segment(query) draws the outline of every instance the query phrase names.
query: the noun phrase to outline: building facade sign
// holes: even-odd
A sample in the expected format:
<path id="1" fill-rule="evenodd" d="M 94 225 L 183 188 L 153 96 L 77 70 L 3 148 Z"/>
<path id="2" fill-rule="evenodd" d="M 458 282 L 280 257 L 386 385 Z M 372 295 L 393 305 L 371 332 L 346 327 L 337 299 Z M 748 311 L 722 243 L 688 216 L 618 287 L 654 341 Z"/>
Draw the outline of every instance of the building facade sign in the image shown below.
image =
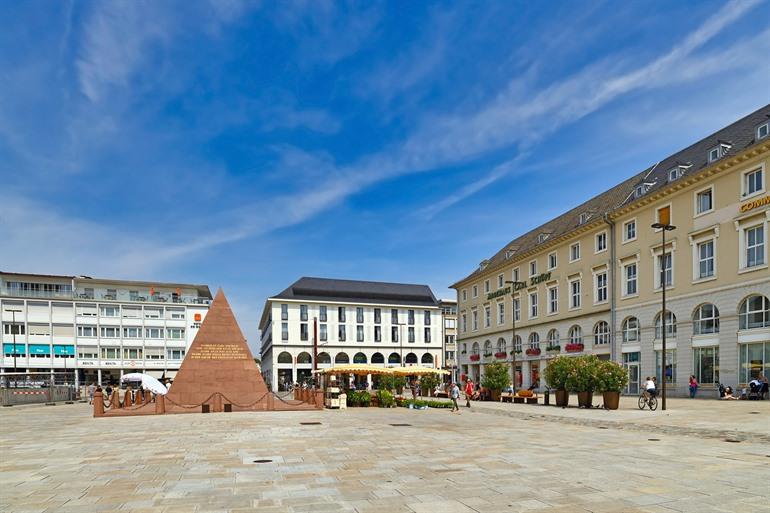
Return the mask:
<path id="1" fill-rule="evenodd" d="M 744 213 L 752 210 L 766 205 L 770 205 L 770 195 L 758 199 L 750 201 L 745 203 L 740 206 L 740 212 Z"/>

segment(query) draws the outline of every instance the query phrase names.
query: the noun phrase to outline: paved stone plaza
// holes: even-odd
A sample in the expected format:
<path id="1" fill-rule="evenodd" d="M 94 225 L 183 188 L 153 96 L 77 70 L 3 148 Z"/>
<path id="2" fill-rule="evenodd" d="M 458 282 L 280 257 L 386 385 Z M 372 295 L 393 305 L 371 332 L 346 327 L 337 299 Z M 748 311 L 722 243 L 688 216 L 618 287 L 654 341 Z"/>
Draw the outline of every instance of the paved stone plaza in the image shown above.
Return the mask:
<path id="1" fill-rule="evenodd" d="M 284 512 L 319 511 L 443 513 L 462 512 L 498 513 L 506 511 L 579 512 L 770 511 L 770 445 L 763 441 L 770 433 L 770 403 L 670 400 L 670 412 L 640 412 L 627 407 L 619 412 L 564 410 L 542 406 L 482 404 L 456 415 L 446 410 L 364 409 L 336 411 L 205 414 L 93 419 L 87 404 L 6 408 L 0 412 L 0 510 L 16 512 L 178 512 Z M 675 434 L 678 427 L 689 435 Z"/>

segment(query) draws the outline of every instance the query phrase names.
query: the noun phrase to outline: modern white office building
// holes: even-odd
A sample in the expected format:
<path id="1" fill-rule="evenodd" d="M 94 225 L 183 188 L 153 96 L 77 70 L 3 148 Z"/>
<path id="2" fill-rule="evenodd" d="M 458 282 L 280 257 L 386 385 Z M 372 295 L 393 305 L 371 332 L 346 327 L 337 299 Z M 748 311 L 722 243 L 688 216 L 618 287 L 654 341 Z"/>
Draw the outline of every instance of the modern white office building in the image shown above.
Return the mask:
<path id="1" fill-rule="evenodd" d="M 116 383 L 125 372 L 146 372 L 156 377 L 174 377 L 208 310 L 212 297 L 208 286 L 204 285 L 99 279 L 83 276 L 25 274 L 0 271 L 0 303 L 3 357 L 0 372 L 52 372 L 73 371 L 77 382 Z"/>
<path id="2" fill-rule="evenodd" d="M 280 293 L 267 299 L 260 322 L 261 338 L 261 366 L 265 381 L 276 391 L 286 384 L 298 382 L 311 376 L 313 367 L 313 353 L 317 351 L 317 368 L 329 367 L 334 364 L 361 363 L 377 365 L 419 365 L 435 367 L 443 367 L 444 331 L 439 303 L 428 286 L 421 285 L 329 279 L 303 277 Z M 314 339 L 317 332 L 317 347 L 314 349 Z"/>

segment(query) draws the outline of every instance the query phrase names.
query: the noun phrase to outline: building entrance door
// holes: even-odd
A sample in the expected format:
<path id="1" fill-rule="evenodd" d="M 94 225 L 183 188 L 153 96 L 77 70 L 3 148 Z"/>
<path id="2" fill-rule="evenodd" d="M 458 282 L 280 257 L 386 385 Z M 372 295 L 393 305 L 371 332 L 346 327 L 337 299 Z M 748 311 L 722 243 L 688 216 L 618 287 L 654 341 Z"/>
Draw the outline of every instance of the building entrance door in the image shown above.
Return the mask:
<path id="1" fill-rule="evenodd" d="M 630 395 L 638 395 L 639 393 L 640 378 L 639 361 L 639 352 L 635 352 L 631 353 L 623 353 L 623 363 L 628 372 L 629 380 L 626 389 L 626 393 Z"/>

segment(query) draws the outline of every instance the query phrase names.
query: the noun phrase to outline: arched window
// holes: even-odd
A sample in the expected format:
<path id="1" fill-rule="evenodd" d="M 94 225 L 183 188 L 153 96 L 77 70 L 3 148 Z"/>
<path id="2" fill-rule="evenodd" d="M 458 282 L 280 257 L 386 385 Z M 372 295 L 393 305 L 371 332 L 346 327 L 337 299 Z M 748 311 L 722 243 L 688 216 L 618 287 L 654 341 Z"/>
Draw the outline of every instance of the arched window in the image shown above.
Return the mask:
<path id="1" fill-rule="evenodd" d="M 365 354 L 361 352 L 359 352 L 354 355 L 353 359 L 353 363 L 360 364 L 366 364 L 367 362 L 367 358 Z"/>
<path id="2" fill-rule="evenodd" d="M 694 335 L 702 335 L 719 333 L 719 313 L 717 307 L 713 304 L 709 303 L 705 303 L 696 308 L 693 317 L 693 331 Z"/>
<path id="3" fill-rule="evenodd" d="M 297 363 L 300 364 L 310 364 L 312 363 L 312 359 L 311 355 L 307 352 L 301 352 L 297 357 Z"/>
<path id="4" fill-rule="evenodd" d="M 622 325 L 623 343 L 639 342 L 640 338 L 640 328 L 638 318 L 632 316 L 625 319 Z"/>
<path id="5" fill-rule="evenodd" d="M 408 364 L 416 364 L 418 363 L 418 359 L 416 354 L 411 352 L 406 355 L 405 359 L 405 363 Z"/>
<path id="6" fill-rule="evenodd" d="M 535 332 L 534 332 L 529 335 L 529 347 L 532 349 L 538 349 L 540 343 L 539 334 Z"/>
<path id="7" fill-rule="evenodd" d="M 400 355 L 394 352 L 389 355 L 388 359 L 388 363 L 391 364 L 399 364 L 401 360 L 400 359 Z"/>
<path id="8" fill-rule="evenodd" d="M 610 329 L 608 323 L 605 321 L 600 321 L 595 325 L 594 330 L 594 344 L 599 345 L 604 345 L 609 344 L 610 340 Z"/>
<path id="9" fill-rule="evenodd" d="M 472 353 L 470 354 L 477 355 L 480 353 L 480 347 L 478 342 L 474 342 L 472 346 Z"/>
<path id="10" fill-rule="evenodd" d="M 319 364 L 331 364 L 331 359 L 329 354 L 325 352 L 320 352 L 322 353 L 319 353 L 317 358 Z"/>
<path id="11" fill-rule="evenodd" d="M 377 352 L 372 355 L 371 359 L 371 363 L 374 364 L 383 364 L 384 362 L 384 357 L 381 353 Z"/>
<path id="12" fill-rule="evenodd" d="M 570 344 L 583 344 L 582 335 L 582 330 L 580 326 L 575 325 L 570 328 L 568 335 Z"/>
<path id="13" fill-rule="evenodd" d="M 766 297 L 762 295 L 753 295 L 748 297 L 741 303 L 739 311 L 739 329 L 743 330 L 750 329 L 770 327 L 770 300 Z"/>
<path id="14" fill-rule="evenodd" d="M 497 352 L 505 352 L 506 343 L 505 342 L 504 337 L 503 339 L 502 337 L 498 339 L 497 344 Z"/>
<path id="15" fill-rule="evenodd" d="M 522 351 L 522 340 L 520 336 L 519 335 L 515 335 L 514 342 L 514 350 L 517 351 Z"/>
<path id="16" fill-rule="evenodd" d="M 547 338 L 549 347 L 550 346 L 554 346 L 559 345 L 560 337 L 559 338 L 559 333 L 557 329 L 551 329 L 548 333 Z"/>
<path id="17" fill-rule="evenodd" d="M 335 359 L 335 363 L 338 364 L 348 364 L 349 362 L 349 357 L 346 353 L 342 352 L 341 352 L 336 355 Z"/>
<path id="18" fill-rule="evenodd" d="M 282 351 L 278 356 L 277 363 L 282 364 L 291 364 L 292 362 L 292 358 L 291 354 L 285 351 Z"/>
<path id="19" fill-rule="evenodd" d="M 486 340 L 484 343 L 484 356 L 490 356 L 492 353 L 492 344 L 490 340 Z"/>
<path id="20" fill-rule="evenodd" d="M 667 311 L 665 319 L 666 329 L 666 334 L 667 338 L 672 338 L 676 337 L 677 330 L 676 323 L 676 317 L 671 311 Z M 662 339 L 662 316 L 659 312 L 655 319 L 655 339 Z"/>
<path id="21" fill-rule="evenodd" d="M 433 357 L 430 353 L 426 353 L 422 355 L 421 359 L 421 363 L 424 364 L 433 364 Z"/>

